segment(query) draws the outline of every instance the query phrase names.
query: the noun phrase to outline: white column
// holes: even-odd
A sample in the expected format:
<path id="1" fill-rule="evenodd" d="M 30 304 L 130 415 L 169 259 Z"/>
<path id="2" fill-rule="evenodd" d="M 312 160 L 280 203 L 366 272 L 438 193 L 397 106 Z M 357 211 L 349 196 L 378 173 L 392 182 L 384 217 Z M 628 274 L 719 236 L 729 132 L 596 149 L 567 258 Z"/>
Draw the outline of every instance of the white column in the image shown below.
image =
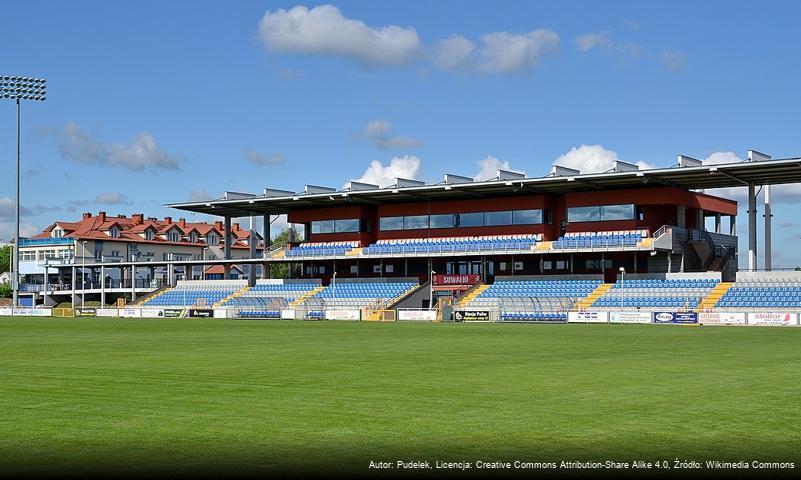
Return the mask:
<path id="1" fill-rule="evenodd" d="M 721 215 L 720 213 L 716 213 L 714 219 L 715 217 L 715 228 L 714 232 L 719 234 L 722 233 L 721 230 Z"/>
<path id="2" fill-rule="evenodd" d="M 224 242 L 224 257 L 226 260 L 231 259 L 231 248 L 232 244 L 231 233 L 231 216 L 224 216 L 224 230 L 223 234 Z M 224 279 L 230 279 L 230 265 L 225 263 L 224 268 Z"/>
<path id="3" fill-rule="evenodd" d="M 101 304 L 101 308 L 105 307 L 105 267 L 101 265 L 100 270 L 101 298 L 100 302 Z"/>
<path id="4" fill-rule="evenodd" d="M 770 271 L 772 268 L 771 253 L 772 255 L 772 223 L 771 200 L 771 190 L 770 185 L 766 185 L 763 187 L 764 193 L 764 226 L 765 230 L 764 237 L 764 262 L 765 270 Z"/>
<path id="5" fill-rule="evenodd" d="M 72 290 L 71 301 L 73 308 L 75 307 L 77 299 L 76 291 L 77 275 L 77 270 L 75 266 L 73 266 L 71 271 L 72 273 Z"/>
<path id="6" fill-rule="evenodd" d="M 756 215 L 757 213 L 755 184 L 749 184 L 748 189 L 748 266 L 749 270 L 756 270 L 757 266 L 757 259 L 756 255 L 757 243 L 757 220 Z"/>

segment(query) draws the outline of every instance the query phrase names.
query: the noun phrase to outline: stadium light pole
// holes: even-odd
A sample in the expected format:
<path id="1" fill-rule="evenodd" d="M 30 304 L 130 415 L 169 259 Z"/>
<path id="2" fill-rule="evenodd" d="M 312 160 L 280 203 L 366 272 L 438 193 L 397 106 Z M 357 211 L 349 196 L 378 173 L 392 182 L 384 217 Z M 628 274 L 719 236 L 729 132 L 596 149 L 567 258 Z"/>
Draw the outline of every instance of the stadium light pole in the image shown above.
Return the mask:
<path id="1" fill-rule="evenodd" d="M 46 97 L 46 80 L 41 78 L 3 75 L 0 79 L 0 98 L 16 100 L 16 118 L 17 122 L 16 137 L 16 165 L 15 218 L 15 247 L 13 253 L 13 261 L 14 267 L 12 276 L 13 302 L 14 307 L 19 307 L 19 255 L 20 233 L 20 120 L 21 100 L 29 100 L 44 101 Z"/>
<path id="2" fill-rule="evenodd" d="M 621 299 L 620 306 L 622 311 L 624 308 L 624 297 L 625 291 L 624 289 L 625 285 L 624 281 L 625 271 L 625 267 L 619 267 L 619 269 L 621 276 Z"/>

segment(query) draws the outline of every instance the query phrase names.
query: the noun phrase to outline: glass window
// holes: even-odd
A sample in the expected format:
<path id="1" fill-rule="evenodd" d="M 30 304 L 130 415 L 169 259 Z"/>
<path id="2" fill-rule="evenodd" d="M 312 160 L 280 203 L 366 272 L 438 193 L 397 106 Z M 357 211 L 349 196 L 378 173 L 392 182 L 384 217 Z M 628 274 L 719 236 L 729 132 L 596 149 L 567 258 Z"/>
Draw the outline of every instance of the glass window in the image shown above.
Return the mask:
<path id="1" fill-rule="evenodd" d="M 430 228 L 453 228 L 456 223 L 456 215 L 452 214 L 439 214 L 435 215 L 430 215 Z"/>
<path id="2" fill-rule="evenodd" d="M 353 232 L 359 232 L 359 219 L 339 219 L 335 221 L 334 231 L 338 233 Z"/>
<path id="3" fill-rule="evenodd" d="M 474 213 L 464 213 L 458 214 L 458 222 L 457 226 L 462 227 L 478 227 L 483 226 L 484 218 L 484 214 L 481 212 L 476 212 Z"/>
<path id="4" fill-rule="evenodd" d="M 600 207 L 596 206 L 591 206 L 587 207 L 574 207 L 568 208 L 568 222 L 591 222 L 600 220 Z"/>
<path id="5" fill-rule="evenodd" d="M 389 230 L 403 230 L 403 217 L 397 216 L 399 217 L 381 217 L 379 223 L 380 229 L 384 231 Z"/>
<path id="6" fill-rule="evenodd" d="M 543 211 L 538 209 L 532 210 L 517 210 L 513 211 L 513 224 L 517 225 L 534 224 L 543 224 Z"/>
<path id="7" fill-rule="evenodd" d="M 495 212 L 485 212 L 484 217 L 484 224 L 487 226 L 510 225 L 512 224 L 512 211 L 499 211 Z"/>
<path id="8" fill-rule="evenodd" d="M 633 220 L 635 217 L 635 210 L 633 204 L 626 204 L 622 205 L 604 205 L 600 207 L 600 217 L 602 221 L 615 220 Z"/>
<path id="9" fill-rule="evenodd" d="M 424 229 L 428 229 L 428 215 L 418 215 L 414 216 L 407 216 L 403 217 L 403 227 L 405 230 Z"/>
<path id="10" fill-rule="evenodd" d="M 322 220 L 311 222 L 311 234 L 317 234 L 334 233 L 334 220 Z"/>

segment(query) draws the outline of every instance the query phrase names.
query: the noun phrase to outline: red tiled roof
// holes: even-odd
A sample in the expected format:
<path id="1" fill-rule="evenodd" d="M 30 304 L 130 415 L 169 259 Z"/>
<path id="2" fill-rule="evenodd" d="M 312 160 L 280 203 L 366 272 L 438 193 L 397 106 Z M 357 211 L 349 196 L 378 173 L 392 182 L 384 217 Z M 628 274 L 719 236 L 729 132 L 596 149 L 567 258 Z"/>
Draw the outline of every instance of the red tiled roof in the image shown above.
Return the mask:
<path id="1" fill-rule="evenodd" d="M 78 240 L 97 240 L 136 243 L 175 245 L 202 247 L 206 246 L 206 235 L 212 231 L 218 234 L 220 241 L 216 246 L 223 246 L 223 234 L 214 225 L 202 222 L 188 223 L 181 219 L 178 223 L 166 219 L 162 221 L 150 218 L 145 218 L 140 214 L 135 214 L 131 217 L 107 217 L 103 211 L 99 215 L 93 216 L 87 213 L 79 222 L 66 222 L 58 221 L 48 227 L 41 233 L 31 238 L 51 238 L 51 233 L 57 224 L 63 229 L 65 238 L 74 238 Z M 238 224 L 232 227 L 232 248 L 239 249 L 248 249 L 247 241 L 250 232 L 239 228 Z M 178 242 L 172 242 L 160 237 L 168 232 L 173 228 L 177 228 L 185 237 L 193 230 L 198 232 L 199 237 L 197 242 L 190 242 L 188 238 L 183 238 Z M 119 238 L 113 238 L 105 232 L 109 231 L 115 224 L 119 229 Z M 153 229 L 155 234 L 152 240 L 147 240 L 143 235 L 148 228 Z"/>

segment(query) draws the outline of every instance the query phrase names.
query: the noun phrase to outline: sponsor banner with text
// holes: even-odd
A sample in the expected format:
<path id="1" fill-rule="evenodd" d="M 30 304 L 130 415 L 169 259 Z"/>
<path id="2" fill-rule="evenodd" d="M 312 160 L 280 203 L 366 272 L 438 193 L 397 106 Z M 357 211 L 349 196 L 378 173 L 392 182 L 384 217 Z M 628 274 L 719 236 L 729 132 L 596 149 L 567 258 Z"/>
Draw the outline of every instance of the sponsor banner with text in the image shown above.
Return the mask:
<path id="1" fill-rule="evenodd" d="M 568 322 L 579 323 L 608 323 L 609 319 L 609 312 L 589 311 L 583 312 L 568 312 Z"/>
<path id="2" fill-rule="evenodd" d="M 704 324 L 738 325 L 742 325 L 746 324 L 746 314 L 739 312 L 700 312 L 698 316 L 699 323 Z"/>
<path id="3" fill-rule="evenodd" d="M 636 311 L 613 311 L 609 313 L 609 323 L 641 323 L 648 324 L 652 322 L 651 312 Z"/>
<path id="4" fill-rule="evenodd" d="M 293 309 L 282 309 L 281 312 L 281 318 L 284 319 L 294 320 L 295 318 L 295 310 Z"/>
<path id="5" fill-rule="evenodd" d="M 698 314 L 695 312 L 653 312 L 653 322 L 656 323 L 679 324 L 698 324 Z"/>
<path id="6" fill-rule="evenodd" d="M 472 311 L 468 310 L 466 311 L 460 310 L 458 311 L 454 311 L 453 314 L 454 321 L 459 322 L 486 321 L 490 321 L 490 312 L 485 310 L 476 310 Z"/>
<path id="7" fill-rule="evenodd" d="M 163 316 L 166 318 L 178 318 L 182 317 L 184 313 L 184 309 L 178 308 L 166 308 L 168 309 L 164 309 Z"/>
<path id="8" fill-rule="evenodd" d="M 164 317 L 164 309 L 158 308 L 142 308 L 140 312 L 142 318 L 159 318 Z"/>
<path id="9" fill-rule="evenodd" d="M 127 307 L 119 311 L 119 316 L 122 318 L 141 318 L 141 310 L 137 308 L 133 308 Z"/>
<path id="10" fill-rule="evenodd" d="M 99 317 L 119 317 L 119 311 L 116 309 L 102 308 L 98 308 L 96 311 L 96 316 Z"/>
<path id="11" fill-rule="evenodd" d="M 0 307 L 0 316 L 12 316 L 13 314 L 13 308 L 9 307 Z"/>
<path id="12" fill-rule="evenodd" d="M 398 310 L 398 317 L 397 317 L 399 321 L 436 321 L 437 317 L 437 310 L 427 310 Z"/>
<path id="13" fill-rule="evenodd" d="M 747 321 L 749 325 L 772 326 L 794 326 L 798 325 L 798 314 L 794 313 L 778 312 L 756 312 L 754 313 L 748 313 L 748 317 Z"/>
<path id="14" fill-rule="evenodd" d="M 325 320 L 348 320 L 357 321 L 361 319 L 360 310 L 325 310 Z"/>
<path id="15" fill-rule="evenodd" d="M 189 317 L 198 318 L 213 318 L 215 312 L 211 309 L 189 309 L 188 314 Z"/>
<path id="16" fill-rule="evenodd" d="M 97 308 L 87 307 L 82 308 L 74 308 L 74 317 L 97 317 Z"/>

